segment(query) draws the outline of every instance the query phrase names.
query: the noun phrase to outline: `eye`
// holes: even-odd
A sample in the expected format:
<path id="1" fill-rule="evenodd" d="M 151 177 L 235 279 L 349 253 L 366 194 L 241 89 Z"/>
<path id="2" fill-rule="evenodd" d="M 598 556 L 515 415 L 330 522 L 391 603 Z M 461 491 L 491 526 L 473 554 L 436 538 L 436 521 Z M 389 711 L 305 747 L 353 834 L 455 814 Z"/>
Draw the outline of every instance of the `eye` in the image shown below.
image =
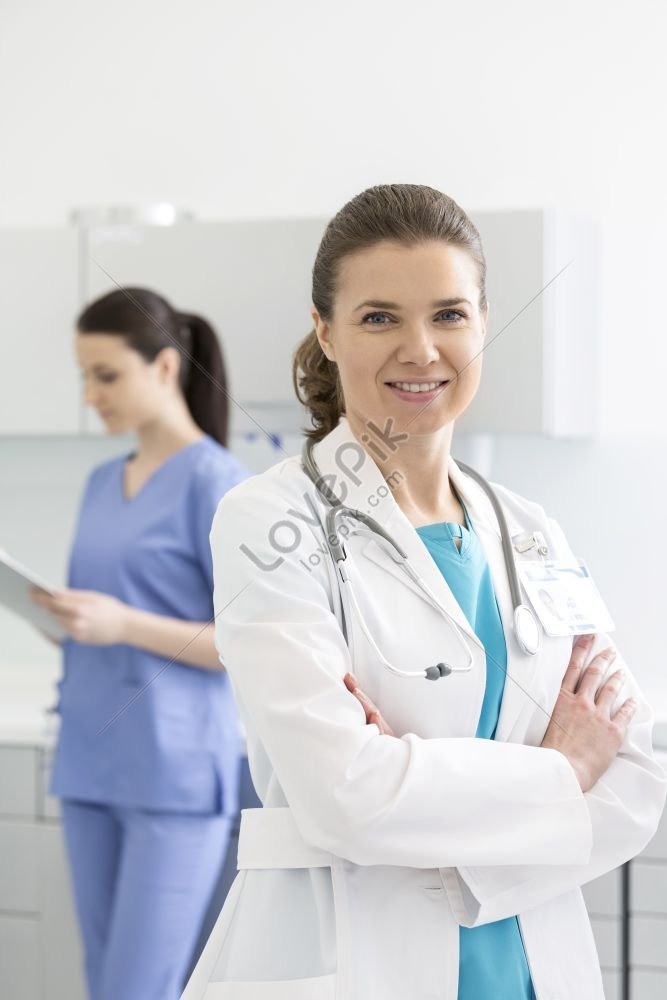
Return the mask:
<path id="1" fill-rule="evenodd" d="M 460 311 L 452 309 L 447 309 L 438 314 L 440 316 L 448 315 L 455 318 L 454 321 L 458 321 L 460 319 L 465 319 L 465 315 Z M 374 312 L 365 315 L 362 320 L 362 324 L 376 317 L 387 317 L 389 314 L 382 312 Z M 370 325 L 387 325 L 384 323 L 370 323 Z"/>
<path id="2" fill-rule="evenodd" d="M 443 315 L 448 314 L 457 318 L 458 319 L 464 319 L 465 315 L 461 312 L 457 310 L 447 309 L 438 315 Z"/>
<path id="3" fill-rule="evenodd" d="M 89 378 L 102 383 L 109 383 L 113 382 L 117 379 L 118 374 L 114 372 L 94 372 L 88 373 L 81 371 L 80 375 L 82 382 L 86 382 Z"/>
<path id="4" fill-rule="evenodd" d="M 379 312 L 370 313 L 365 315 L 362 320 L 362 324 L 366 322 L 373 318 L 380 316 L 387 316 L 386 313 Z M 386 325 L 384 324 L 370 323 L 373 325 Z"/>

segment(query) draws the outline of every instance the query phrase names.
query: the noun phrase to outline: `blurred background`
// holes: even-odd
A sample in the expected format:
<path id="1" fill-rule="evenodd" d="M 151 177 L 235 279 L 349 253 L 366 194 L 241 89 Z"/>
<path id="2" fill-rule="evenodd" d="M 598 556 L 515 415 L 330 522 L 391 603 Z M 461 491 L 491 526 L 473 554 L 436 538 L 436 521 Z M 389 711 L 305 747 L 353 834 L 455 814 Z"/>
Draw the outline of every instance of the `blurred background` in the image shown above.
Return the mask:
<path id="1" fill-rule="evenodd" d="M 304 419 L 291 390 L 290 353 L 310 328 L 310 267 L 327 220 L 352 196 L 374 183 L 427 183 L 450 194 L 477 222 L 486 249 L 492 336 L 479 397 L 456 431 L 453 453 L 494 480 L 538 501 L 561 523 L 576 553 L 586 560 L 618 627 L 614 637 L 656 711 L 655 743 L 667 747 L 667 677 L 659 631 L 664 606 L 667 547 L 661 521 L 667 487 L 667 334 L 664 305 L 667 152 L 664 127 L 666 7 L 657 0 L 557 4 L 375 0 L 267 3 L 90 3 L 5 0 L 0 13 L 0 317 L 0 546 L 56 585 L 62 584 L 81 491 L 91 467 L 132 449 L 131 439 L 109 435 L 84 404 L 72 346 L 74 318 L 86 302 L 121 283 L 155 285 L 180 307 L 208 315 L 221 335 L 230 378 L 232 450 L 254 473 L 299 450 Z M 14 1000 L 84 996 L 59 839 L 57 805 L 44 794 L 61 653 L 20 618 L 0 609 L 0 994 Z M 667 994 L 667 835 L 637 863 L 632 887 L 620 873 L 589 899 L 609 996 L 645 1000 Z"/>

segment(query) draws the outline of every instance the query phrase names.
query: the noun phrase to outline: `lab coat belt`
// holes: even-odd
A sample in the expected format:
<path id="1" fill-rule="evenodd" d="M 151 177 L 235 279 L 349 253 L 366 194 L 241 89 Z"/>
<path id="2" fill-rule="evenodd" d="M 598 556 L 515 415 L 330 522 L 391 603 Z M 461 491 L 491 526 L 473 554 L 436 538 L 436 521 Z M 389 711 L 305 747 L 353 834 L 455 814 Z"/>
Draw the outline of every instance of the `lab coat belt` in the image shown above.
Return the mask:
<path id="1" fill-rule="evenodd" d="M 334 856 L 330 853 L 307 843 L 299 832 L 289 806 L 242 809 L 237 860 L 237 869 L 262 869 L 332 867 Z"/>

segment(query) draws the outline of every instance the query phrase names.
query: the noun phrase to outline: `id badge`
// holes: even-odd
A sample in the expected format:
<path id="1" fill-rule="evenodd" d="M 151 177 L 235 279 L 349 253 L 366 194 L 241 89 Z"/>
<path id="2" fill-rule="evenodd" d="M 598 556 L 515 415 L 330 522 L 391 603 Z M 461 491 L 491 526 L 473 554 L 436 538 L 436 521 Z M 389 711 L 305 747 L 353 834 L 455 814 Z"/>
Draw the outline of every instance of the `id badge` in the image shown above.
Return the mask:
<path id="1" fill-rule="evenodd" d="M 584 561 L 537 559 L 520 559 L 516 560 L 518 573 L 526 593 L 547 635 L 552 636 L 561 636 L 613 631 L 616 627 Z"/>

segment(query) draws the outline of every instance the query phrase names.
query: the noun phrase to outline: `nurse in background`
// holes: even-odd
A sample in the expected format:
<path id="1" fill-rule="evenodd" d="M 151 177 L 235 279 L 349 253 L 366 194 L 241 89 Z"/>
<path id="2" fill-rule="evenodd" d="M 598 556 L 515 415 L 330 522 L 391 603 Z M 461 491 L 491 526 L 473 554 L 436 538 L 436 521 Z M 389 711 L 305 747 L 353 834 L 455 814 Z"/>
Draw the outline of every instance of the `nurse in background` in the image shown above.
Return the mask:
<path id="1" fill-rule="evenodd" d="M 218 338 L 205 319 L 176 311 L 163 297 L 142 288 L 113 291 L 89 305 L 77 321 L 76 352 L 85 383 L 86 402 L 97 410 L 111 434 L 135 432 L 137 449 L 94 468 L 84 490 L 70 559 L 68 586 L 51 598 L 33 590 L 33 599 L 52 613 L 69 635 L 63 642 L 64 675 L 59 688 L 61 722 L 50 791 L 59 798 L 84 951 L 90 1000 L 175 1000 L 180 994 L 200 927 L 223 863 L 232 821 L 238 807 L 240 736 L 229 680 L 215 652 L 209 531 L 220 497 L 249 474 L 226 448 L 228 413 L 225 372 Z"/>

